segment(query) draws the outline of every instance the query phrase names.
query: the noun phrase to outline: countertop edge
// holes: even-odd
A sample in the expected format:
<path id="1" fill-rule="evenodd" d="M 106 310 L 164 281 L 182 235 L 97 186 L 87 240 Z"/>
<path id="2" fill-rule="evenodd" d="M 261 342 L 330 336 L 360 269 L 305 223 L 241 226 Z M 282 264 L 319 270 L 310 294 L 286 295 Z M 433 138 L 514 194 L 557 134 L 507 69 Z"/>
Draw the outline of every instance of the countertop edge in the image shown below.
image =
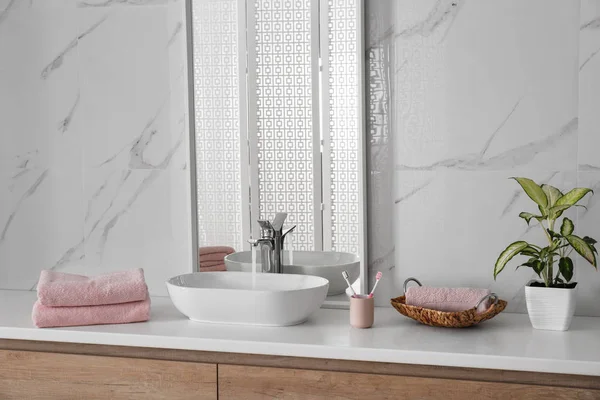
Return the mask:
<path id="1" fill-rule="evenodd" d="M 69 338 L 68 332 L 57 330 L 35 330 L 19 328 L 0 327 L 0 339 L 5 339 L 99 345 L 172 350 L 182 350 L 249 354 L 271 356 L 314 358 L 326 360 L 340 360 L 447 367 L 485 369 L 590 376 L 600 376 L 600 362 L 593 362 L 570 360 L 563 360 L 559 363 L 551 363 L 546 360 L 528 357 L 521 357 L 469 354 L 399 350 L 389 349 L 363 349 L 330 347 L 321 345 L 295 344 L 268 342 L 262 343 L 225 339 L 183 338 L 173 337 L 169 338 L 169 344 L 157 343 L 156 338 L 132 334 L 123 335 L 99 332 L 79 332 L 80 339 Z"/>
<path id="2" fill-rule="evenodd" d="M 479 326 L 463 330 L 430 327 L 419 324 L 400 315 L 392 308 L 377 308 L 374 326 L 370 329 L 357 329 L 349 327 L 347 310 L 322 309 L 315 312 L 306 323 L 291 327 L 264 327 L 197 323 L 190 321 L 178 312 L 167 298 L 153 298 L 153 307 L 150 321 L 130 324 L 85 326 L 64 328 L 34 328 L 31 319 L 31 309 L 36 299 L 36 292 L 0 291 L 0 304 L 10 304 L 10 307 L 0 307 L 0 339 L 81 344 L 153 349 L 289 357 L 320 360 L 331 360 L 462 368 L 600 377 L 600 347 L 596 346 L 597 334 L 600 330 L 600 318 L 575 317 L 570 332 L 539 331 L 532 328 L 525 314 L 503 314 Z"/>

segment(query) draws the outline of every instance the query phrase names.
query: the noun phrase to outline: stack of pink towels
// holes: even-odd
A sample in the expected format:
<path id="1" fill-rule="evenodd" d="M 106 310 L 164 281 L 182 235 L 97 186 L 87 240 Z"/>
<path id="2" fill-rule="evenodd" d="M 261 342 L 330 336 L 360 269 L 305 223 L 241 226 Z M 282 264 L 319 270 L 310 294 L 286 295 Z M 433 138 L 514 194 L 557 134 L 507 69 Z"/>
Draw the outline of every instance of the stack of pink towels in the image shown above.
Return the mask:
<path id="1" fill-rule="evenodd" d="M 224 258 L 228 255 L 235 252 L 233 248 L 226 246 L 211 246 L 207 247 L 199 247 L 199 260 L 200 272 L 226 271 L 226 267 L 224 262 Z"/>
<path id="2" fill-rule="evenodd" d="M 38 299 L 34 305 L 32 315 L 33 322 L 38 328 L 107 324 L 116 324 L 147 321 L 150 316 L 150 299 L 142 268 L 93 277 L 57 272 L 50 270 L 42 270 L 37 288 Z"/>

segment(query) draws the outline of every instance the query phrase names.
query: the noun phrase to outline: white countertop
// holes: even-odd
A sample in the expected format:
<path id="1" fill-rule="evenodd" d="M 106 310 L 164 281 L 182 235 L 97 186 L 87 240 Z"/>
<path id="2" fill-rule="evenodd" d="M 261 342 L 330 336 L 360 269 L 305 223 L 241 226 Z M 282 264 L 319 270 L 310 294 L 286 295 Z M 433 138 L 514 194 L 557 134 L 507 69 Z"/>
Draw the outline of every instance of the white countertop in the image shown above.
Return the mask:
<path id="1" fill-rule="evenodd" d="M 191 322 L 175 309 L 168 298 L 152 298 L 152 320 L 144 323 L 48 329 L 37 329 L 32 325 L 30 313 L 37 294 L 33 292 L 0 290 L 0 339 L 12 339 L 79 343 L 259 354 L 447 366 L 530 371 L 600 376 L 600 318 L 575 317 L 568 332 L 539 331 L 531 328 L 527 315 L 515 314 L 503 314 L 476 327 L 465 329 L 448 329 L 425 326 L 403 317 L 392 308 L 377 308 L 374 327 L 366 330 L 353 329 L 348 325 L 348 310 L 320 309 L 303 325 L 281 328 L 207 324 Z"/>

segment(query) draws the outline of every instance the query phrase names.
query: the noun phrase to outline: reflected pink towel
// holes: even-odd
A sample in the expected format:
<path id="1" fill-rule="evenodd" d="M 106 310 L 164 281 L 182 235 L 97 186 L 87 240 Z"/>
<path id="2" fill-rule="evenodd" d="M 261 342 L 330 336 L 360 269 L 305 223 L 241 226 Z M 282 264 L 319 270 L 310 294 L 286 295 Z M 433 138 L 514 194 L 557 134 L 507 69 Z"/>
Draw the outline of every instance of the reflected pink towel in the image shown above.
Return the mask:
<path id="1" fill-rule="evenodd" d="M 50 270 L 42 270 L 37 288 L 39 302 L 45 306 L 65 307 L 70 306 L 88 306 L 114 304 L 141 301 L 147 298 L 148 290 L 145 281 L 143 269 L 139 268 L 130 270 L 102 275 L 93 277 L 57 272 Z"/>
<path id="2" fill-rule="evenodd" d="M 224 258 L 219 261 L 203 262 L 200 265 L 202 268 L 219 266 L 224 264 Z"/>
<path id="3" fill-rule="evenodd" d="M 221 264 L 214 265 L 206 267 L 202 266 L 200 268 L 200 272 L 212 272 L 223 271 L 227 271 L 225 264 L 221 263 Z"/>
<path id="4" fill-rule="evenodd" d="M 489 289 L 461 288 L 453 288 L 417 287 L 412 287 L 407 288 L 405 302 L 409 305 L 441 311 L 450 312 L 463 311 L 475 307 L 480 300 L 491 293 Z M 484 312 L 490 305 L 490 300 L 488 299 L 480 305 L 477 312 Z"/>
<path id="5" fill-rule="evenodd" d="M 66 307 L 50 307 L 42 305 L 38 300 L 34 305 L 32 315 L 32 319 L 35 326 L 39 328 L 110 324 L 117 324 L 147 321 L 150 316 L 150 300 L 147 296 L 145 300 L 120 304 L 92 306 Z"/>
<path id="6" fill-rule="evenodd" d="M 207 262 L 212 262 L 217 261 L 222 262 L 224 257 L 236 251 L 232 248 L 227 246 L 210 246 L 206 247 L 199 247 L 199 260 L 200 264 Z"/>

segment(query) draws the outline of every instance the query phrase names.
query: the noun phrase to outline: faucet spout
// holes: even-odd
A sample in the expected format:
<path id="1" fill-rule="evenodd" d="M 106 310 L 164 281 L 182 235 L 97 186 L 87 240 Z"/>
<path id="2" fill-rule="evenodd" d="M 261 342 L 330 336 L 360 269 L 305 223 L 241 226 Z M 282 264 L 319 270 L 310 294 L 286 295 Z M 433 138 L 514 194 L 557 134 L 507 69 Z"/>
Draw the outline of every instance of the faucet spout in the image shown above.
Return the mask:
<path id="1" fill-rule="evenodd" d="M 263 272 L 283 273 L 283 254 L 284 240 L 288 233 L 293 232 L 296 227 L 295 225 L 287 229 L 283 230 L 283 223 L 287 217 L 287 213 L 277 213 L 272 223 L 266 220 L 257 220 L 261 228 L 261 239 L 248 240 L 254 247 L 260 246 L 262 268 Z"/>
<path id="2" fill-rule="evenodd" d="M 251 239 L 247 241 L 254 247 L 259 247 L 260 251 L 261 268 L 262 272 L 272 272 L 274 265 L 274 260 L 273 256 L 274 252 L 274 240 L 269 238 L 262 238 L 258 239 Z"/>

